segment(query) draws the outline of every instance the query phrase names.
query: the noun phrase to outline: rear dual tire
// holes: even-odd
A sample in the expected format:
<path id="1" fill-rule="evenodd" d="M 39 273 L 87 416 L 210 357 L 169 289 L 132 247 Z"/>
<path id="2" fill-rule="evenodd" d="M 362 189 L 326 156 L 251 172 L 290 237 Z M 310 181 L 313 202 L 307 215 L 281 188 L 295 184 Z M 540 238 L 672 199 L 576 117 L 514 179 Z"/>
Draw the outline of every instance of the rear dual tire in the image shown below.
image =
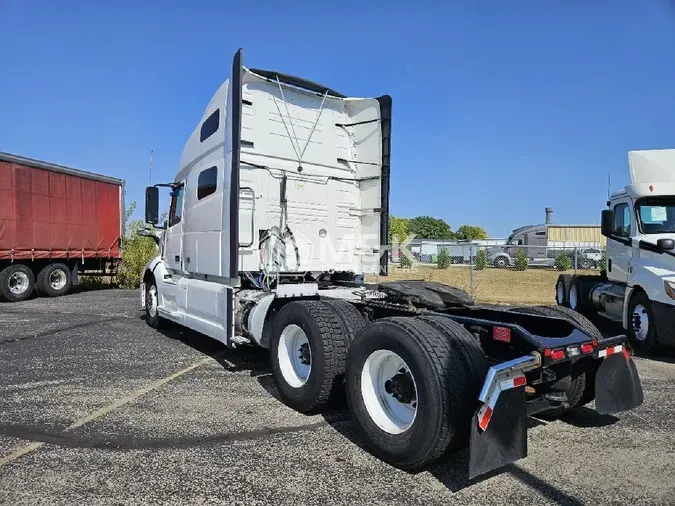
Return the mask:
<path id="1" fill-rule="evenodd" d="M 62 263 L 54 263 L 46 266 L 38 273 L 36 280 L 36 289 L 41 296 L 55 297 L 64 295 L 69 292 L 72 284 L 72 276 L 71 271 L 68 266 Z"/>
<path id="2" fill-rule="evenodd" d="M 477 342 L 463 327 L 443 317 L 416 318 L 394 317 L 379 320 L 365 327 L 351 345 L 346 376 L 347 401 L 352 414 L 368 447 L 381 459 L 399 468 L 411 471 L 419 470 L 442 456 L 445 452 L 465 445 L 468 441 L 471 419 L 477 406 L 477 398 L 488 368 L 487 360 Z M 475 363 L 467 358 L 465 347 L 471 348 L 469 354 L 477 356 Z"/>
<path id="3" fill-rule="evenodd" d="M 331 399 L 337 396 L 341 387 L 346 366 L 348 339 L 348 332 L 334 308 L 321 301 L 293 301 L 281 308 L 274 320 L 270 343 L 270 356 L 273 376 L 276 382 L 281 400 L 287 405 L 299 412 L 310 413 L 320 411 Z"/>
<path id="4" fill-rule="evenodd" d="M 13 264 L 6 267 L 0 271 L 0 298 L 10 302 L 17 302 L 25 300 L 29 298 L 33 292 L 35 287 L 35 280 L 34 275 L 31 269 L 25 265 L 21 264 Z"/>

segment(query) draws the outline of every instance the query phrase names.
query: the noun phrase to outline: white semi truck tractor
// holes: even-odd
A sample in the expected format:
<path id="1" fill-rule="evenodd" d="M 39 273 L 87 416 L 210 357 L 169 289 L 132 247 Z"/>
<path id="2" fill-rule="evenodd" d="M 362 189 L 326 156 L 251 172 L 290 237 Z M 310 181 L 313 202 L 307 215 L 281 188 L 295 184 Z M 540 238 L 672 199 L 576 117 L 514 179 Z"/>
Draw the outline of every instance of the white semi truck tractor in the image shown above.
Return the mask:
<path id="1" fill-rule="evenodd" d="M 254 346 L 268 349 L 272 372 L 281 400 L 299 412 L 320 412 L 330 400 L 344 395 L 360 435 L 376 455 L 401 469 L 416 470 L 462 446 L 470 445 L 470 476 L 479 475 L 524 457 L 527 452 L 527 415 L 537 413 L 561 413 L 595 401 L 596 411 L 612 414 L 639 406 L 643 399 L 639 377 L 622 335 L 604 338 L 586 318 L 566 307 L 499 308 L 475 305 L 465 292 L 445 285 L 421 281 L 364 282 L 365 275 L 387 275 L 387 253 L 392 105 L 391 97 L 355 98 L 302 78 L 274 71 L 244 67 L 241 50 L 235 54 L 231 76 L 218 88 L 186 145 L 174 181 L 146 188 L 146 222 L 155 226 L 159 254 L 146 265 L 141 285 L 141 302 L 149 326 L 181 325 L 211 337 L 231 348 Z M 168 222 L 158 225 L 160 187 L 170 188 Z"/>
<path id="2" fill-rule="evenodd" d="M 612 194 L 607 202 L 608 208 L 602 211 L 601 232 L 607 239 L 606 264 L 601 276 L 560 275 L 556 286 L 556 301 L 559 306 L 564 306 L 588 315 L 599 314 L 622 324 L 631 346 L 637 351 L 646 353 L 654 350 L 657 344 L 675 344 L 675 149 L 630 151 L 628 157 L 631 183 L 623 190 Z"/>

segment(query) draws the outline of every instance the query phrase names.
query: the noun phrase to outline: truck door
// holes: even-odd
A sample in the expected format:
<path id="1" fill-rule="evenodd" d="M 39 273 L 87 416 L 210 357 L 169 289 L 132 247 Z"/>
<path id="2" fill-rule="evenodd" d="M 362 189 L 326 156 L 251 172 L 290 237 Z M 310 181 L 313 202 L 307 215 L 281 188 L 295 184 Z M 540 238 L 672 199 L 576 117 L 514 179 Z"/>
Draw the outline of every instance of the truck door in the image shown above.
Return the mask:
<path id="1" fill-rule="evenodd" d="M 632 242 L 631 238 L 635 229 L 635 222 L 632 211 L 632 206 L 629 199 L 622 199 L 614 204 L 614 233 L 620 240 L 607 239 L 607 272 L 609 279 L 627 284 L 629 276 L 629 270 L 632 258 Z"/>
<path id="2" fill-rule="evenodd" d="M 175 274 L 180 273 L 183 269 L 182 258 L 183 226 L 182 221 L 184 197 L 184 183 L 177 189 L 172 192 L 168 223 L 166 233 L 165 259 L 169 267 Z"/>

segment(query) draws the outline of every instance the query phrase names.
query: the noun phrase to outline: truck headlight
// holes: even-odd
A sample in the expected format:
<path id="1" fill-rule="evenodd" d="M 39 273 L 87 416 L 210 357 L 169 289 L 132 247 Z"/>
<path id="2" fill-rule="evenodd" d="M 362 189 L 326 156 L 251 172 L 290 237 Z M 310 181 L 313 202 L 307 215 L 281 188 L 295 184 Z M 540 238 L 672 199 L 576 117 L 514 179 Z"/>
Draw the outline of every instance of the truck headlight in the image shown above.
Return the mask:
<path id="1" fill-rule="evenodd" d="M 666 294 L 672 299 L 675 300 L 675 281 L 664 281 L 664 286 Z"/>

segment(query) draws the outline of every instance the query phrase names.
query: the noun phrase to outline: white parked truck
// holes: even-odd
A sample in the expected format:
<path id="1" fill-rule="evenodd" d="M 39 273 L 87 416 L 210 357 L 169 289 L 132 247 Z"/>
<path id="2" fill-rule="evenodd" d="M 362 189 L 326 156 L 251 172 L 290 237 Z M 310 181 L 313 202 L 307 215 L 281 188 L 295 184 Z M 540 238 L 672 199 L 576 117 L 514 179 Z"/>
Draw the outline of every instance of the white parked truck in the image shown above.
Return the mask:
<path id="1" fill-rule="evenodd" d="M 241 50 L 235 54 L 231 76 L 214 95 L 185 147 L 174 181 L 146 188 L 146 222 L 158 225 L 160 186 L 172 190 L 167 224 L 153 234 L 161 253 L 147 264 L 141 286 L 141 299 L 149 326 L 158 327 L 170 321 L 199 331 L 231 347 L 258 346 L 268 349 L 273 373 L 282 400 L 300 412 L 317 412 L 342 391 L 361 435 L 375 454 L 402 469 L 417 469 L 469 442 L 471 477 L 494 469 L 526 456 L 526 417 L 534 412 L 562 412 L 595 401 L 598 412 L 619 412 L 641 404 L 642 392 L 635 366 L 624 345 L 624 335 L 604 339 L 588 320 L 567 308 L 495 308 L 474 305 L 465 292 L 441 284 L 418 281 L 365 283 L 365 274 L 387 274 L 387 252 L 392 98 L 351 98 L 322 85 L 277 72 L 243 67 Z"/>
<path id="2" fill-rule="evenodd" d="M 606 268 L 602 277 L 561 275 L 556 284 L 556 299 L 558 304 L 588 314 L 597 313 L 622 324 L 633 348 L 644 353 L 652 350 L 657 343 L 675 344 L 675 149 L 632 151 L 628 153 L 631 183 L 622 191 L 612 194 L 607 203 L 609 209 L 602 211 L 601 233 L 607 237 Z"/>

